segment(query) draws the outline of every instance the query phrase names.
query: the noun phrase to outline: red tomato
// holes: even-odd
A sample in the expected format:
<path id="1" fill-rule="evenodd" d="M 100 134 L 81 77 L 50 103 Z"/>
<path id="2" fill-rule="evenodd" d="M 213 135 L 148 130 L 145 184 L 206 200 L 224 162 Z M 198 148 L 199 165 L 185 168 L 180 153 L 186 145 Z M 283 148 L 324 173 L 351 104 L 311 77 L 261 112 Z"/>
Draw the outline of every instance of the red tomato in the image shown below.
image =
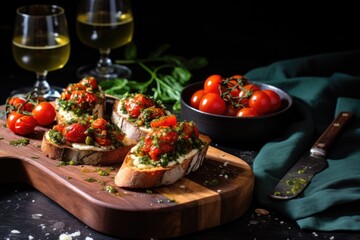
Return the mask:
<path id="1" fill-rule="evenodd" d="M 199 108 L 199 104 L 202 98 L 205 94 L 204 90 L 202 89 L 198 90 L 197 90 L 192 96 L 190 100 L 190 106 L 192 106 L 192 107 L 197 109 Z"/>
<path id="2" fill-rule="evenodd" d="M 79 123 L 75 123 L 68 125 L 64 130 L 64 135 L 67 141 L 73 143 L 84 143 L 87 135 L 85 134 L 86 128 L 87 127 L 85 127 Z"/>
<path id="3" fill-rule="evenodd" d="M 271 101 L 270 97 L 264 92 L 262 91 L 257 91 L 253 93 L 249 99 L 249 107 L 254 109 L 260 116 L 269 112 L 271 108 Z"/>
<path id="4" fill-rule="evenodd" d="M 70 98 L 70 100 L 79 105 L 80 108 L 86 108 L 89 106 L 95 105 L 98 99 L 96 95 L 97 94 L 92 93 L 82 90 L 75 90 L 71 93 Z"/>
<path id="5" fill-rule="evenodd" d="M 14 126 L 15 128 L 15 133 L 21 135 L 27 135 L 33 133 L 37 123 L 35 118 L 32 116 L 28 115 L 24 115 L 17 119 Z"/>
<path id="6" fill-rule="evenodd" d="M 34 107 L 35 106 L 31 103 L 22 98 L 18 97 L 11 97 L 8 101 L 8 105 L 9 105 L 14 108 L 11 110 L 19 109 L 23 111 L 31 112 Z"/>
<path id="7" fill-rule="evenodd" d="M 240 92 L 239 93 L 238 98 L 239 96 L 239 101 L 238 103 L 240 104 L 244 107 L 249 107 L 249 99 L 253 93 L 260 90 L 260 89 L 257 85 L 253 84 L 246 84 L 246 85 L 242 87 Z"/>
<path id="8" fill-rule="evenodd" d="M 124 105 L 125 108 L 129 115 L 133 118 L 137 118 L 140 114 L 142 110 L 150 107 L 155 105 L 155 102 L 150 98 L 142 94 L 138 93 L 133 97 L 131 97 L 125 100 Z"/>
<path id="9" fill-rule="evenodd" d="M 94 135 L 96 136 L 94 136 L 97 143 L 102 146 L 107 146 L 112 144 L 111 139 L 109 139 L 108 134 L 109 133 L 105 130 L 101 130 L 100 128 L 96 129 L 95 128 Z"/>
<path id="10" fill-rule="evenodd" d="M 222 81 L 222 76 L 220 75 L 215 74 L 210 76 L 205 80 L 204 87 L 204 92 L 207 93 L 215 93 L 220 94 L 220 88 Z"/>
<path id="11" fill-rule="evenodd" d="M 226 108 L 226 104 L 224 100 L 221 98 L 219 94 L 210 92 L 205 95 L 200 102 L 199 106 L 199 110 L 202 111 L 209 113 L 215 114 L 219 114 L 220 115 L 224 113 Z"/>
<path id="12" fill-rule="evenodd" d="M 23 116 L 25 115 L 21 113 L 16 111 L 12 111 L 9 115 L 8 113 L 7 120 L 7 126 L 11 131 L 15 133 L 15 124 L 18 119 Z"/>
<path id="13" fill-rule="evenodd" d="M 56 112 L 54 107 L 51 103 L 47 102 L 40 102 L 40 103 L 36 105 L 34 109 L 33 108 L 32 113 L 38 124 L 42 126 L 47 126 L 53 123 L 55 119 L 56 115 Z"/>
<path id="14" fill-rule="evenodd" d="M 107 126 L 108 122 L 103 118 L 97 118 L 99 119 L 94 120 L 91 125 L 92 125 L 93 128 L 96 129 L 106 130 L 107 128 Z"/>
<path id="15" fill-rule="evenodd" d="M 274 112 L 278 110 L 280 108 L 281 104 L 281 99 L 279 95 L 274 91 L 270 89 L 266 89 L 261 91 L 265 92 L 268 96 L 269 96 L 271 101 L 271 105 L 270 112 Z"/>
<path id="16" fill-rule="evenodd" d="M 86 77 L 82 79 L 81 79 L 79 83 L 87 87 L 89 87 L 93 89 L 97 89 L 98 88 L 98 84 L 95 78 L 93 77 Z"/>
<path id="17" fill-rule="evenodd" d="M 226 109 L 224 113 L 224 115 L 229 116 L 236 116 L 238 109 L 233 106 L 232 104 L 228 104 L 226 107 Z"/>
<path id="18" fill-rule="evenodd" d="M 191 138 L 192 136 L 199 137 L 199 131 L 196 125 L 192 122 L 182 121 L 184 122 L 178 123 L 178 126 L 181 130 L 181 134 L 180 132 L 181 137 L 186 138 Z"/>
<path id="19" fill-rule="evenodd" d="M 177 119 L 175 115 L 170 115 L 168 116 L 164 116 L 157 119 L 153 119 L 155 120 L 151 121 L 150 126 L 153 128 L 163 126 L 172 126 L 176 125 L 177 121 Z"/>
<path id="20" fill-rule="evenodd" d="M 236 116 L 239 117 L 254 117 L 258 116 L 258 114 L 253 108 L 245 107 L 243 108 L 242 108 L 237 112 Z"/>
<path id="21" fill-rule="evenodd" d="M 159 160 L 160 156 L 160 155 L 164 154 L 168 152 L 174 151 L 175 146 L 174 143 L 178 138 L 178 134 L 174 131 L 167 127 L 162 127 L 164 128 L 158 128 L 154 131 L 149 134 L 145 137 L 145 142 L 142 148 L 142 151 L 146 153 L 154 160 Z"/>

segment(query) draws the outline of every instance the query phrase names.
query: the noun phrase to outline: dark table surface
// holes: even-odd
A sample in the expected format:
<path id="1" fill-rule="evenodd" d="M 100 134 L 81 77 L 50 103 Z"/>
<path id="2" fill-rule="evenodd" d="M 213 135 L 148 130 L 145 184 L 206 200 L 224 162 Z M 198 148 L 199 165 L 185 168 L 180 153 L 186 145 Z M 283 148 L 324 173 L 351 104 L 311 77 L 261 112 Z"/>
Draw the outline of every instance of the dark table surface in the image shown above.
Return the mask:
<path id="1" fill-rule="evenodd" d="M 204 6 L 198 4 L 190 9 L 185 5 L 194 3 L 191 1 L 141 1 L 133 0 L 136 19 L 136 27 L 134 41 L 139 47 L 139 52 L 148 52 L 163 43 L 171 43 L 173 54 L 182 54 L 188 57 L 199 56 L 208 57 L 209 66 L 192 74 L 194 81 L 202 80 L 210 74 L 219 73 L 228 76 L 235 74 L 243 74 L 250 69 L 262 66 L 278 60 L 328 52 L 358 49 L 360 41 L 355 24 L 354 8 L 350 6 L 334 5 L 311 8 L 305 4 L 297 6 L 269 5 L 258 6 L 245 1 L 225 1 L 222 5 L 208 4 Z M 0 186 L 0 239 L 58 239 L 61 234 L 71 235 L 75 239 L 118 239 L 97 232 L 84 224 L 50 199 L 32 187 L 21 183 L 3 182 Z M 268 208 L 268 214 L 259 214 L 256 210 L 265 208 L 254 201 L 243 216 L 231 223 L 178 238 L 182 239 L 330 239 L 360 239 L 360 233 L 305 231 L 301 230 L 296 224 Z M 13 19 L 1 17 L 0 34 L 2 84 L 0 98 L 0 104 L 4 104 L 11 91 L 21 86 L 32 85 L 35 75 L 20 68 L 15 63 L 11 54 L 11 39 Z M 67 1 L 50 1 L 65 6 L 68 16 L 72 45 L 72 52 L 69 62 L 63 69 L 49 73 L 48 77 L 54 85 L 65 87 L 68 83 L 78 81 L 75 73 L 77 68 L 85 64 L 94 63 L 98 57 L 97 51 L 89 49 L 79 43 L 74 33 L 74 7 Z M 258 148 L 235 149 L 218 145 L 222 149 L 240 157 L 251 165 Z M 4 8 L 10 12 L 15 12 L 15 7 L 29 1 L 12 1 Z M 112 52 L 112 58 L 122 58 L 122 49 Z M 221 18 L 214 17 L 217 11 L 221 12 Z M 342 12 L 347 12 L 344 16 L 336 18 Z"/>

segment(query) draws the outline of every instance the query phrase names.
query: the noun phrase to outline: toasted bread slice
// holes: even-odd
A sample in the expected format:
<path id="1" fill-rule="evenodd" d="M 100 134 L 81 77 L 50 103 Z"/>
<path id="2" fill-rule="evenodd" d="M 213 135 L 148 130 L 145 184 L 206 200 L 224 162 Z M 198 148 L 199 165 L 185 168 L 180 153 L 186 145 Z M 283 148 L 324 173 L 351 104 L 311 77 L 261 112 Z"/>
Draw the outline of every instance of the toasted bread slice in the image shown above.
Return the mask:
<path id="1" fill-rule="evenodd" d="M 120 187 L 133 188 L 150 188 L 159 186 L 164 185 L 169 185 L 175 182 L 191 172 L 196 171 L 202 164 L 211 141 L 209 137 L 205 135 L 200 135 L 200 139 L 205 143 L 201 149 L 192 149 L 189 153 L 184 156 L 180 157 L 177 164 L 170 166 L 164 167 L 142 168 L 138 168 L 134 163 L 134 159 L 138 158 L 134 153 L 135 148 L 137 148 L 137 145 L 128 153 L 123 162 L 118 172 L 115 177 L 115 184 Z"/>
<path id="2" fill-rule="evenodd" d="M 130 150 L 136 143 L 136 142 L 126 137 L 125 137 L 123 141 L 124 145 L 118 148 L 110 147 L 104 147 L 88 146 L 84 144 L 74 144 L 70 145 L 66 144 L 59 145 L 50 140 L 49 135 L 49 130 L 43 136 L 41 148 L 45 155 L 52 159 L 67 162 L 71 162 L 76 165 L 82 164 L 89 165 L 109 165 L 118 163 L 122 163 L 125 157 Z"/>

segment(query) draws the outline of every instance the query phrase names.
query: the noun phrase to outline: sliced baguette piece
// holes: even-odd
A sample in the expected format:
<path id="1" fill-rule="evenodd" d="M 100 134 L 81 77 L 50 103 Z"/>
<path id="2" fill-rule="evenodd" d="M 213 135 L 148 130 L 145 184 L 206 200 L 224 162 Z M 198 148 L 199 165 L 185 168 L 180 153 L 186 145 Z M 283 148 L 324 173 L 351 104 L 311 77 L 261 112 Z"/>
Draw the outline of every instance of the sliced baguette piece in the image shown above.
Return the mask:
<path id="1" fill-rule="evenodd" d="M 88 146 L 84 144 L 61 145 L 56 144 L 50 140 L 49 135 L 48 136 L 49 131 L 46 131 L 44 135 L 42 140 L 41 149 L 45 155 L 52 159 L 60 161 L 69 162 L 71 161 L 73 164 L 78 165 L 84 164 L 85 165 L 109 165 L 113 164 L 122 163 L 125 157 L 130 150 L 136 143 L 136 142 L 126 137 L 123 139 L 124 146 L 118 148 L 110 147 L 102 147 Z"/>
<path id="2" fill-rule="evenodd" d="M 200 134 L 200 139 L 205 143 L 202 149 L 194 149 L 190 151 L 186 156 L 182 156 L 183 160 L 181 163 L 171 166 L 167 167 L 158 167 L 141 169 L 136 167 L 133 163 L 136 157 L 131 150 L 127 155 L 124 160 L 118 172 L 115 177 L 115 184 L 120 187 L 129 188 L 150 188 L 159 186 L 164 185 L 169 185 L 174 183 L 183 177 L 191 172 L 196 171 L 202 164 L 211 141 L 209 137 L 205 135 Z M 136 148 L 137 146 L 133 147 Z"/>

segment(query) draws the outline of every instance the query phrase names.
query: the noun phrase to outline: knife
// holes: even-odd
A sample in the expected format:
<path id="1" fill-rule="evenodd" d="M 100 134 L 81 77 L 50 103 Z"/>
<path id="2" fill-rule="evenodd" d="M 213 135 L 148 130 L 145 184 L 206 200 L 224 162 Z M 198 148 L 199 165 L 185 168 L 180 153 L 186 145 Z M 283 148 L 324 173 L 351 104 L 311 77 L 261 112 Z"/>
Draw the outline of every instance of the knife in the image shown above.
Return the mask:
<path id="1" fill-rule="evenodd" d="M 349 121 L 352 118 L 353 114 L 349 112 L 341 112 L 316 141 L 309 151 L 298 160 L 282 178 L 270 194 L 270 197 L 276 199 L 284 200 L 293 198 L 299 195 L 306 187 L 310 182 L 314 175 L 326 168 L 328 165 L 326 158 L 327 152 L 335 139 L 344 128 L 344 127 Z"/>

